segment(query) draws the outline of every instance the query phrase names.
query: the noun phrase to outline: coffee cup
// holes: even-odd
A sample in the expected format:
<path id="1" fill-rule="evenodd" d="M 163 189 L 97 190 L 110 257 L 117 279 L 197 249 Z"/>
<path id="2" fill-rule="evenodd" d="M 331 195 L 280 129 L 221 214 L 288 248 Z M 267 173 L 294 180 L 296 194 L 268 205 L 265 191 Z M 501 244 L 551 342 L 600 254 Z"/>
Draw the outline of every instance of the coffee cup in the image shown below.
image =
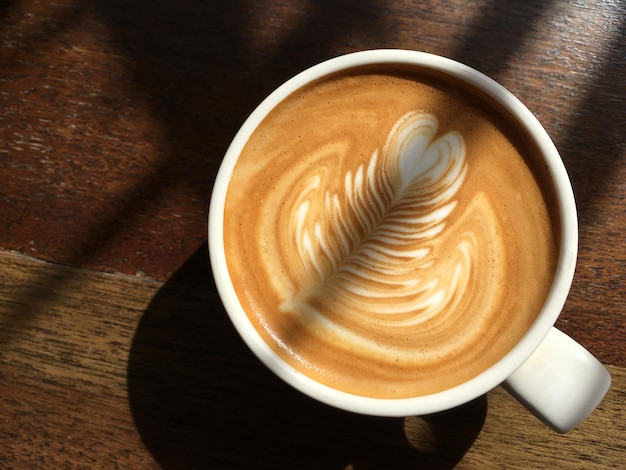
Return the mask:
<path id="1" fill-rule="evenodd" d="M 376 416 L 426 415 L 460 406 L 502 385 L 543 422 L 559 432 L 568 432 L 582 422 L 599 404 L 610 386 L 610 374 L 593 355 L 554 326 L 566 300 L 574 276 L 578 239 L 577 211 L 571 184 L 557 149 L 535 116 L 506 89 L 480 72 L 448 58 L 407 50 L 370 50 L 340 56 L 311 67 L 281 85 L 254 110 L 234 138 L 219 169 L 211 197 L 208 229 L 210 261 L 219 295 L 236 330 L 257 357 L 274 373 L 298 390 L 326 404 L 349 411 Z"/>

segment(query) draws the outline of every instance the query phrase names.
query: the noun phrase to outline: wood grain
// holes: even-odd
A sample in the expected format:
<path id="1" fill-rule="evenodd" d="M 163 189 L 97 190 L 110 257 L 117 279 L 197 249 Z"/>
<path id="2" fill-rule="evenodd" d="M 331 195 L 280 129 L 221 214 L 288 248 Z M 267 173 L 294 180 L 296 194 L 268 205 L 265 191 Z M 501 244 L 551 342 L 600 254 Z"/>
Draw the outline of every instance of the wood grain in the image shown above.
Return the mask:
<path id="1" fill-rule="evenodd" d="M 626 5 L 623 0 L 572 2 L 562 0 L 340 1 L 140 0 L 132 2 L 117 0 L 11 0 L 0 3 L 0 388 L 0 468 L 524 468 L 620 468 L 626 437 L 622 407 L 625 392 L 626 166 Z M 558 147 L 571 177 L 580 215 L 580 253 L 572 291 L 557 325 L 606 363 L 614 376 L 614 386 L 600 408 L 577 431 L 562 437 L 547 430 L 500 389 L 458 410 L 430 417 L 393 420 L 361 417 L 332 410 L 298 395 L 260 366 L 232 330 L 216 294 L 206 259 L 207 208 L 214 177 L 230 140 L 255 105 L 284 80 L 321 60 L 356 50 L 391 47 L 420 50 L 454 58 L 492 76 L 516 94 L 542 122 Z"/>
<path id="2" fill-rule="evenodd" d="M 211 288 L 192 288 L 174 281 L 166 283 L 51 264 L 12 253 L 3 253 L 0 259 L 3 286 L 0 299 L 0 327 L 2 393 L 0 397 L 0 466 L 7 468 L 346 468 L 413 468 L 421 463 L 429 468 L 619 468 L 626 445 L 626 413 L 622 407 L 626 394 L 626 368 L 610 366 L 614 385 L 604 402 L 585 423 L 567 436 L 550 431 L 500 388 L 457 410 L 420 418 L 390 419 L 365 417 L 339 411 L 305 398 L 275 378 L 242 345 Z"/>

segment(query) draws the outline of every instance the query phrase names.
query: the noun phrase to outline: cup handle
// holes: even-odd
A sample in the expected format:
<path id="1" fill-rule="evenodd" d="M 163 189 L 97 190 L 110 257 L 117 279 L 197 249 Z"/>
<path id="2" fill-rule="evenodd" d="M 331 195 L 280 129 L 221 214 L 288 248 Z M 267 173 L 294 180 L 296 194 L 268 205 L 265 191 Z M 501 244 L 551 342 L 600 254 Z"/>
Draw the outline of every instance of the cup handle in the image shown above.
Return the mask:
<path id="1" fill-rule="evenodd" d="M 559 433 L 568 433 L 589 416 L 606 395 L 611 382 L 610 374 L 602 364 L 582 346 L 565 334 L 553 327 L 541 344 L 528 360 L 503 383 L 504 388 L 508 391 L 537 417 Z"/>

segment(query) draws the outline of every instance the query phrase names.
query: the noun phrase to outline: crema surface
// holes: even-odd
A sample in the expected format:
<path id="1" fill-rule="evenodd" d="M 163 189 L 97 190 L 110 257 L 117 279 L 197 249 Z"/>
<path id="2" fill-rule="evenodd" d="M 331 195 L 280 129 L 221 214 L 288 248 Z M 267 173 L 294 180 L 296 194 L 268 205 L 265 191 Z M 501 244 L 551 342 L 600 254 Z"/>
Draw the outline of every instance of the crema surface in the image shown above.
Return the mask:
<path id="1" fill-rule="evenodd" d="M 546 200 L 531 165 L 514 128 L 478 98 L 458 88 L 418 74 L 389 70 L 365 70 L 325 78 L 290 95 L 261 123 L 246 146 L 236 166 L 226 199 L 224 233 L 226 255 L 230 274 L 242 306 L 260 334 L 278 355 L 303 373 L 334 388 L 365 396 L 395 398 L 429 394 L 457 385 L 479 374 L 504 356 L 526 332 L 545 300 L 554 273 L 557 247 Z"/>

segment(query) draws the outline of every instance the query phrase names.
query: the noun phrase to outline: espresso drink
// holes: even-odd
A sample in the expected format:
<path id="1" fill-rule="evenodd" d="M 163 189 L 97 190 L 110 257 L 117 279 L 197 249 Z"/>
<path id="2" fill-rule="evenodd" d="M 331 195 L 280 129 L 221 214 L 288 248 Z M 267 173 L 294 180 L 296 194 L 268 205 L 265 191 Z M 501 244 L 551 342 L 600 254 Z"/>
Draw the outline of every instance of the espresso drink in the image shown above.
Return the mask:
<path id="1" fill-rule="evenodd" d="M 300 372 L 334 388 L 359 395 L 388 398 L 412 397 L 442 391 L 474 377 L 502 358 L 522 337 L 536 317 L 546 297 L 555 269 L 557 252 L 556 229 L 551 224 L 551 209 L 540 171 L 542 167 L 524 133 L 476 93 L 422 71 L 387 67 L 356 69 L 323 78 L 293 93 L 270 113 L 251 136 L 235 168 L 226 199 L 224 231 L 226 259 L 238 298 L 258 332 L 276 353 Z"/>

